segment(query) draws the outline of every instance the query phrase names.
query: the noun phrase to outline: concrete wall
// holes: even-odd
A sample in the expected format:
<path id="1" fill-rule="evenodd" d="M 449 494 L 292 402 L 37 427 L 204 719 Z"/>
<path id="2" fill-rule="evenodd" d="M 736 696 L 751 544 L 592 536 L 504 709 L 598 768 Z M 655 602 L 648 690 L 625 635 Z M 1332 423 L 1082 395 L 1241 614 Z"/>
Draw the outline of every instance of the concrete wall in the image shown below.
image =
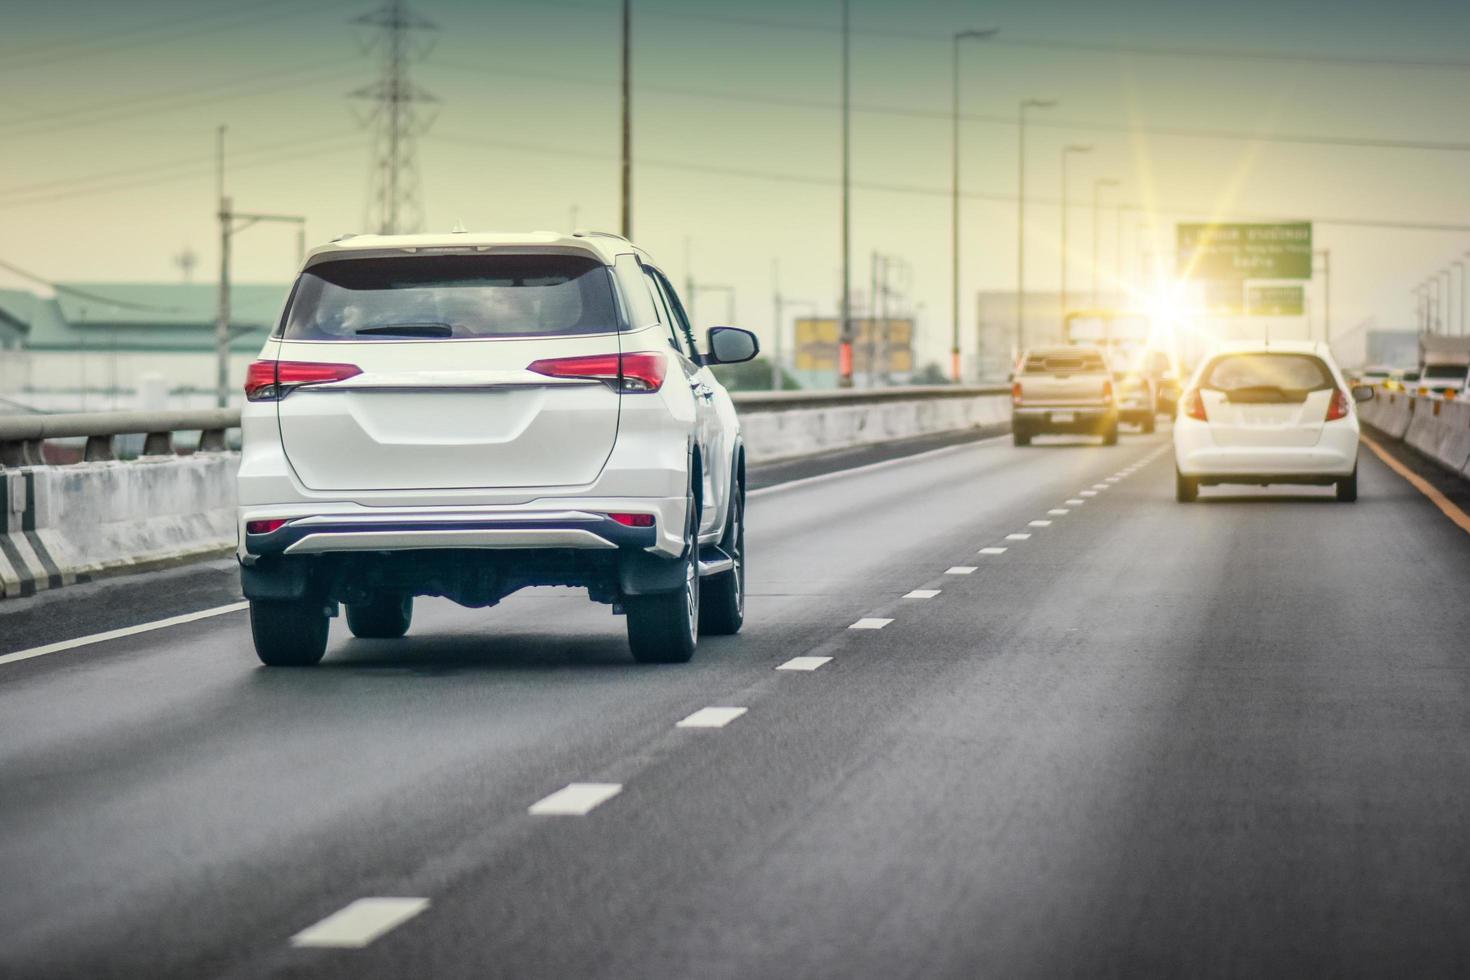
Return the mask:
<path id="1" fill-rule="evenodd" d="M 133 461 L 0 469 L 0 501 L 7 505 L 0 539 L 0 596 L 25 595 L 102 575 L 147 568 L 231 549 L 236 545 L 235 484 L 238 456 L 231 453 L 201 453 L 186 457 L 156 457 Z M 1009 426 L 1009 397 L 1006 389 L 929 389 L 914 391 L 750 394 L 738 396 L 749 463 L 755 464 L 940 433 Z"/>

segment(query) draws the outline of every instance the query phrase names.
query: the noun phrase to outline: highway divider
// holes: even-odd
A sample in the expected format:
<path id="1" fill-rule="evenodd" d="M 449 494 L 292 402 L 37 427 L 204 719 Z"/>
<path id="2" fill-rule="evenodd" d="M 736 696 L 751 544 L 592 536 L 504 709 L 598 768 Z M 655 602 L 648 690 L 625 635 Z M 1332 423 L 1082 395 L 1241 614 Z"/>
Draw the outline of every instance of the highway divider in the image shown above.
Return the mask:
<path id="1" fill-rule="evenodd" d="M 7 505 L 0 545 L 0 597 L 22 596 L 104 575 L 184 562 L 232 550 L 236 543 L 235 488 L 238 454 L 226 451 L 226 430 L 239 426 L 238 410 L 222 409 L 197 412 L 142 412 L 0 417 L 0 501 Z M 739 393 L 733 396 L 740 414 L 748 464 L 760 464 L 933 435 L 970 431 L 1006 431 L 1009 426 L 1009 388 L 935 386 L 852 391 Z M 47 439 L 86 439 L 82 462 L 69 465 L 45 465 Z M 143 456 L 133 462 L 113 459 L 113 437 L 144 434 Z M 199 451 L 187 456 L 174 456 L 174 432 L 200 431 Z"/>
<path id="2" fill-rule="evenodd" d="M 1470 479 L 1470 401 L 1449 400 L 1433 395 L 1416 395 L 1401 391 L 1390 391 L 1380 388 L 1372 399 L 1359 405 L 1360 420 L 1386 437 L 1403 441 L 1450 471 Z"/>

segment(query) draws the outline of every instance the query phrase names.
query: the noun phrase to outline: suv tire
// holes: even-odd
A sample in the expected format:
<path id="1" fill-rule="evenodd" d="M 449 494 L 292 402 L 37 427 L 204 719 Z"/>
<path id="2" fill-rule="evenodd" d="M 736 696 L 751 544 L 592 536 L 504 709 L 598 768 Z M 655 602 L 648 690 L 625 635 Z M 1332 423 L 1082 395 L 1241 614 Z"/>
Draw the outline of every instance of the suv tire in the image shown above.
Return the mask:
<path id="1" fill-rule="evenodd" d="M 1354 502 L 1358 499 L 1357 478 L 1356 467 L 1351 475 L 1343 479 L 1336 481 L 1336 499 L 1340 502 Z"/>
<path id="2" fill-rule="evenodd" d="M 732 635 L 739 632 L 743 624 L 745 585 L 744 491 L 737 483 L 732 494 L 731 511 L 725 533 L 720 542 L 721 549 L 735 561 L 734 569 L 700 581 L 699 620 L 699 634 L 704 635 Z"/>
<path id="3" fill-rule="evenodd" d="M 698 573 L 698 529 L 700 525 L 696 502 L 692 498 L 688 510 L 690 518 L 686 532 L 686 548 L 682 558 L 673 560 L 682 565 L 683 587 L 670 592 L 627 597 L 624 601 L 630 649 L 635 662 L 651 664 L 686 663 L 694 654 L 699 629 L 701 589 Z"/>
<path id="4" fill-rule="evenodd" d="M 1199 480 L 1195 477 L 1187 477 L 1176 470 L 1176 501 L 1182 503 L 1194 502 L 1197 498 L 1199 491 Z"/>
<path id="5" fill-rule="evenodd" d="M 412 620 L 413 599 L 411 595 L 398 595 L 388 593 L 376 595 L 370 602 L 358 604 L 346 604 L 346 621 L 351 633 L 358 638 L 379 639 L 395 639 L 403 637 L 408 631 Z"/>
<path id="6" fill-rule="evenodd" d="M 324 656 L 329 632 L 329 620 L 323 600 L 308 597 L 294 600 L 250 600 L 251 632 L 257 656 L 264 665 L 275 667 L 300 667 L 317 665 Z"/>

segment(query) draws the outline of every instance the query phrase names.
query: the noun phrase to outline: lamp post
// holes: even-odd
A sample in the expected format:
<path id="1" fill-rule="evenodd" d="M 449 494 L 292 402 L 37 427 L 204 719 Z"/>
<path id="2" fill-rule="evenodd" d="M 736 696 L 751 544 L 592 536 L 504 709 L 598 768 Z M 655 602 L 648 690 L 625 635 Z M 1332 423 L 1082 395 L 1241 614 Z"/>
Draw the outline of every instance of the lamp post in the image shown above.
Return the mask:
<path id="1" fill-rule="evenodd" d="M 852 345 L 853 341 L 850 302 L 850 201 L 850 0 L 841 0 L 842 38 L 841 53 L 841 282 L 839 340 L 838 387 L 852 388 Z"/>
<path id="2" fill-rule="evenodd" d="M 952 36 L 952 242 L 952 312 L 951 381 L 959 383 L 961 370 L 960 333 L 960 81 L 960 52 L 962 40 L 981 40 L 994 36 L 995 30 L 970 29 L 956 32 Z"/>
<path id="3" fill-rule="evenodd" d="M 1103 188 L 1117 188 L 1121 183 L 1115 178 L 1095 178 L 1093 185 L 1092 246 L 1091 273 L 1091 307 L 1095 310 L 1099 305 L 1100 256 L 1099 247 L 1100 215 L 1100 193 Z"/>
<path id="4" fill-rule="evenodd" d="M 1063 147 L 1061 154 L 1061 194 L 1060 209 L 1061 213 L 1060 258 L 1060 301 L 1062 321 L 1065 322 L 1068 306 L 1067 280 L 1068 264 L 1068 244 L 1067 240 L 1068 218 L 1068 162 L 1071 155 L 1089 153 L 1093 148 L 1089 145 L 1072 144 Z"/>
<path id="5" fill-rule="evenodd" d="M 1018 221 L 1016 319 L 1015 332 L 1017 350 L 1024 348 L 1025 272 L 1025 212 L 1026 194 L 1025 190 L 1026 114 L 1028 109 L 1042 109 L 1054 107 L 1058 104 L 1056 99 L 1026 98 L 1019 103 L 1018 122 Z"/>

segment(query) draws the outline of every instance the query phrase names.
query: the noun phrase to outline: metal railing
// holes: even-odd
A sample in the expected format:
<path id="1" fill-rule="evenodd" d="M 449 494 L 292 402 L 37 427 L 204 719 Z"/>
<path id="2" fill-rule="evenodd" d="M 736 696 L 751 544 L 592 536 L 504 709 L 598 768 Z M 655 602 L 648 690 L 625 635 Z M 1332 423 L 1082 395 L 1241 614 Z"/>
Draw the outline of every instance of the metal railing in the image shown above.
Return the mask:
<path id="1" fill-rule="evenodd" d="M 0 467 L 45 465 L 41 444 L 50 439 L 86 438 L 82 459 L 86 461 L 114 460 L 113 437 L 120 435 L 144 435 L 142 456 L 163 456 L 175 453 L 173 433 L 197 431 L 201 433 L 198 448 L 202 451 L 221 451 L 226 449 L 226 431 L 240 426 L 240 413 L 237 407 L 182 411 L 140 411 L 0 416 Z"/>

